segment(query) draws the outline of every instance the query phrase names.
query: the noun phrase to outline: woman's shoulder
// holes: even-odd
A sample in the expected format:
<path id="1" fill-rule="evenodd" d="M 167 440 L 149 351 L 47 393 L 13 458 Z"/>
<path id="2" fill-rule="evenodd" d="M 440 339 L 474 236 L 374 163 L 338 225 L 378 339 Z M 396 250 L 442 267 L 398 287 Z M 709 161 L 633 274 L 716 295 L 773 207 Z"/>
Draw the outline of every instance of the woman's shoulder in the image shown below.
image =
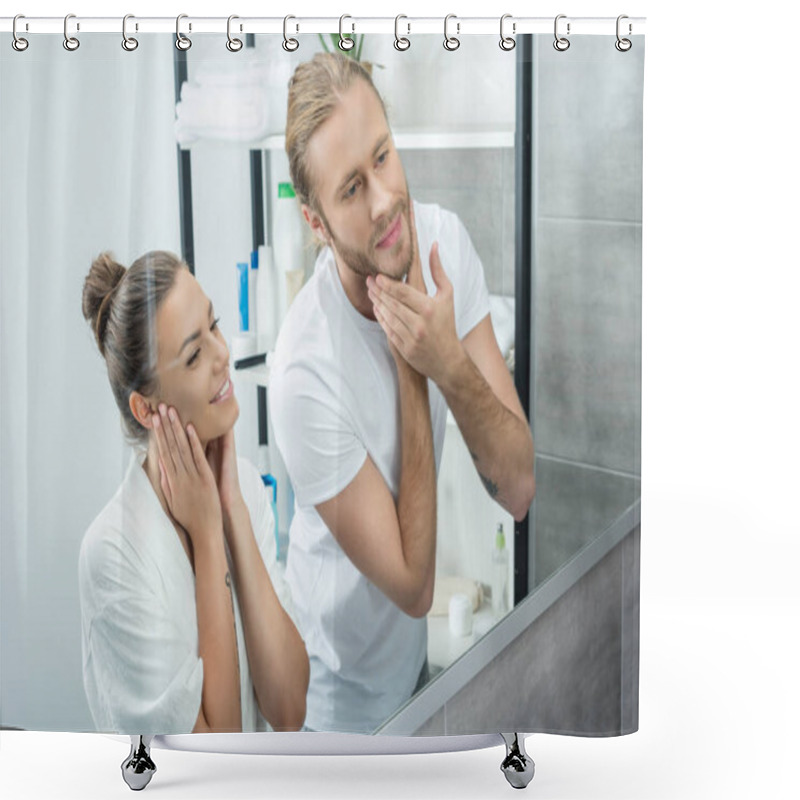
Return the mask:
<path id="1" fill-rule="evenodd" d="M 101 611 L 125 575 L 131 573 L 127 566 L 130 559 L 130 550 L 125 541 L 125 519 L 122 511 L 121 494 L 121 486 L 112 498 L 90 524 L 82 540 L 79 553 L 78 574 L 83 613 L 91 616 Z"/>
<path id="2" fill-rule="evenodd" d="M 137 476 L 146 480 L 146 476 L 131 475 L 133 466 L 112 497 L 89 525 L 81 542 L 79 557 L 79 572 L 82 583 L 91 582 L 96 587 L 124 582 L 130 579 L 143 580 L 148 573 L 150 562 L 159 555 L 153 551 L 152 543 L 159 538 L 159 532 L 163 526 L 153 508 L 152 499 L 143 495 Z"/>
<path id="3" fill-rule="evenodd" d="M 121 485 L 112 497 L 92 521 L 85 533 L 81 543 L 81 559 L 91 558 L 93 562 L 102 557 L 111 548 L 119 546 L 119 542 L 123 535 L 125 515 L 123 511 L 123 486 Z"/>

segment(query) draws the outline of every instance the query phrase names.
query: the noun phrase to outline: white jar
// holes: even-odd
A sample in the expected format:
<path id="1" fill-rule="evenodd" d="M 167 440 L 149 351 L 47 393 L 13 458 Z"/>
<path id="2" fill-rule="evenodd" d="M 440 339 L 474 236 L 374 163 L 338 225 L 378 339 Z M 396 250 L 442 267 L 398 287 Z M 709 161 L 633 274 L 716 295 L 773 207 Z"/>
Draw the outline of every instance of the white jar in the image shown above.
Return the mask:
<path id="1" fill-rule="evenodd" d="M 452 596 L 449 603 L 449 627 L 451 635 L 455 637 L 463 637 L 471 635 L 472 631 L 472 605 L 467 595 L 459 593 Z"/>

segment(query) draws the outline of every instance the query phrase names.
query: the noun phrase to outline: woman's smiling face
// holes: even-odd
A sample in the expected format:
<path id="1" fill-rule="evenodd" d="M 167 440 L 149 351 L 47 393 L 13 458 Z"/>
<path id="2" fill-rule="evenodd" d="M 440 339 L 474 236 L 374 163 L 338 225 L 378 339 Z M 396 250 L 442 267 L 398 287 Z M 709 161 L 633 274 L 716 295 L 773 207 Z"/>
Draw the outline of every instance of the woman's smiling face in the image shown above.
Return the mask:
<path id="1" fill-rule="evenodd" d="M 175 276 L 174 284 L 158 308 L 155 329 L 158 351 L 157 366 L 158 390 L 146 400 L 155 408 L 162 402 L 176 409 L 183 427 L 192 422 L 202 445 L 228 432 L 238 418 L 239 408 L 230 379 L 228 348 L 213 313 L 213 307 L 193 275 L 186 269 L 179 269 Z"/>

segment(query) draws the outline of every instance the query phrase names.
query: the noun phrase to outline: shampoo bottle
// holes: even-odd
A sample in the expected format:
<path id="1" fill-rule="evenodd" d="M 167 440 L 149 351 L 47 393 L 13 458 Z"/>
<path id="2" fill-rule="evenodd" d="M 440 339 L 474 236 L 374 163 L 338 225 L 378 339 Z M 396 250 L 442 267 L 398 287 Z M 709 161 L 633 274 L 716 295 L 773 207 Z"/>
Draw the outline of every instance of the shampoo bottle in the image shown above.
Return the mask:
<path id="1" fill-rule="evenodd" d="M 259 276 L 256 291 L 256 305 L 257 309 L 259 352 L 268 352 L 274 349 L 278 331 L 277 308 L 277 280 L 271 246 L 262 245 L 258 247 L 257 259 Z"/>
<path id="2" fill-rule="evenodd" d="M 508 612 L 507 591 L 507 586 L 509 563 L 502 523 L 498 523 L 492 557 L 492 611 L 495 619 L 499 619 Z"/>
<path id="3" fill-rule="evenodd" d="M 295 275 L 303 276 L 304 260 L 303 246 L 304 224 L 292 184 L 288 182 L 279 182 L 278 187 L 278 196 L 274 207 L 273 228 L 274 265 L 278 277 L 277 284 L 277 322 L 280 327 L 290 302 L 287 284 L 287 277 L 291 280 Z"/>
<path id="4" fill-rule="evenodd" d="M 248 288 L 247 286 L 248 300 L 249 330 L 257 342 L 261 332 L 261 321 L 258 316 L 257 301 L 257 296 L 259 281 L 259 255 L 258 250 L 253 250 L 250 255 L 250 268 L 248 274 Z"/>
<path id="5" fill-rule="evenodd" d="M 249 279 L 250 265 L 246 262 L 238 262 L 237 267 L 238 305 L 239 331 L 231 337 L 231 355 L 234 362 L 255 352 L 256 338 L 251 327 Z"/>

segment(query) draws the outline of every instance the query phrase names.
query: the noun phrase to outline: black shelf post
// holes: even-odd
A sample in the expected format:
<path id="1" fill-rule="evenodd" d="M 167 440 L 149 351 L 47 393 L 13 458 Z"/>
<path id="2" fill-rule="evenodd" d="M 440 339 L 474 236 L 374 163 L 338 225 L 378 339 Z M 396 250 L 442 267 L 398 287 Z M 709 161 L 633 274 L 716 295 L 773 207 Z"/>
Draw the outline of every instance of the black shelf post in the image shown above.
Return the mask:
<path id="1" fill-rule="evenodd" d="M 191 151 L 182 149 L 177 143 L 179 202 L 182 257 L 192 273 L 195 273 L 194 258 L 193 216 L 191 170 Z M 175 48 L 174 57 L 175 91 L 176 105 L 180 100 L 181 86 L 188 78 L 187 52 Z"/>
<path id="2" fill-rule="evenodd" d="M 515 170 L 515 387 L 526 415 L 532 425 L 530 392 L 531 360 L 532 237 L 531 232 L 532 204 L 533 135 L 532 126 L 533 86 L 533 42 L 530 34 L 517 37 Z M 525 599 L 529 590 L 529 552 L 530 514 L 520 522 L 516 522 L 514 528 L 514 605 Z"/>

